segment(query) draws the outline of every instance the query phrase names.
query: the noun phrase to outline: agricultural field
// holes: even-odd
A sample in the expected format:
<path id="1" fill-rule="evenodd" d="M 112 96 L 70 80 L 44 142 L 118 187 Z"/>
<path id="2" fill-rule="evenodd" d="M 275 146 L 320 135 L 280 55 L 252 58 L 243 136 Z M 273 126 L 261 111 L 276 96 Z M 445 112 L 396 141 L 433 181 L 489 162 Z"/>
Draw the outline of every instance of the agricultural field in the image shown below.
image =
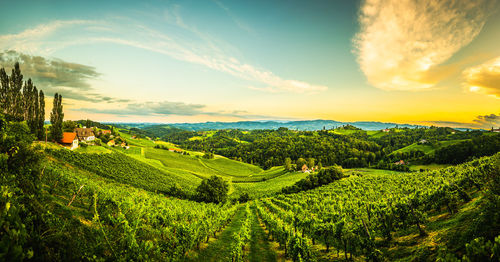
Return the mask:
<path id="1" fill-rule="evenodd" d="M 31 216 L 44 221 L 44 235 L 51 240 L 42 240 L 45 250 L 41 260 L 78 260 L 90 254 L 104 260 L 193 261 L 400 261 L 433 260 L 460 256 L 473 257 L 494 252 L 496 244 L 490 241 L 498 236 L 498 190 L 497 179 L 500 163 L 500 154 L 478 158 L 457 165 L 432 163 L 412 166 L 406 171 L 389 170 L 367 166 L 362 162 L 352 162 L 355 167 L 343 168 L 339 165 L 323 166 L 310 157 L 286 160 L 284 164 L 265 168 L 217 154 L 185 149 L 173 143 L 145 138 L 134 139 L 125 131 L 118 134 L 128 144 L 128 148 L 90 145 L 71 150 L 54 143 L 35 142 L 26 147 L 40 155 L 36 176 L 29 178 L 38 185 L 33 188 L 38 196 L 37 209 L 31 210 Z M 219 146 L 238 145 L 252 146 L 258 138 L 267 141 L 276 135 L 285 144 L 291 136 L 309 145 L 308 141 L 328 141 L 329 132 L 272 131 L 267 130 L 251 132 L 207 132 L 212 136 L 201 139 L 225 140 Z M 346 133 L 335 137 L 345 150 L 350 143 L 360 148 L 381 149 L 380 145 Z M 25 200 L 11 197 L 16 188 L 25 187 L 26 180 L 20 180 L 18 186 L 2 187 L 5 203 L 20 203 Z M 247 136 L 245 144 L 226 138 L 226 133 Z M 436 143 L 444 148 L 455 145 L 463 140 L 443 141 Z M 495 142 L 496 137 L 488 134 L 470 142 L 477 143 L 483 139 Z M 411 145 L 400 149 L 410 151 L 421 145 Z M 310 152 L 309 148 L 298 146 L 297 151 Z M 365 152 L 359 156 L 380 157 Z M 21 156 L 29 155 L 21 145 Z M 35 229 L 34 224 L 28 224 L 29 230 Z M 269 152 L 280 152 L 276 147 Z M 473 244 L 476 249 L 465 248 Z"/>

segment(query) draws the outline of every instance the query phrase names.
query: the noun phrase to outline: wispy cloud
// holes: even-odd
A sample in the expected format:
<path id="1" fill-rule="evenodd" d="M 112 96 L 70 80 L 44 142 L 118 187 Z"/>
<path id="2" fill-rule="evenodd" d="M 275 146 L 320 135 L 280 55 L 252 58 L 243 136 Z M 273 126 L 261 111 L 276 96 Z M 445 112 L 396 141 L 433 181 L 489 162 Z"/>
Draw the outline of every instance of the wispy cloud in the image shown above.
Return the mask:
<path id="1" fill-rule="evenodd" d="M 445 0 L 440 1 L 428 0 L 390 0 L 386 1 L 374 0 L 365 0 L 361 5 L 359 19 L 361 30 L 353 40 L 361 69 L 370 83 L 376 87 L 387 90 L 420 90 L 430 88 L 449 75 L 454 68 L 440 66 L 459 50 L 471 42 L 480 32 L 489 14 L 488 9 L 495 0 L 479 0 L 475 1 Z"/>
<path id="2" fill-rule="evenodd" d="M 482 93 L 490 95 L 500 99 L 500 57 L 497 57 L 480 65 L 473 67 L 464 70 L 463 75 L 465 79 L 465 86 L 469 91 Z"/>
<path id="3" fill-rule="evenodd" d="M 180 116 L 191 116 L 202 115 L 217 116 L 232 117 L 246 119 L 270 119 L 275 117 L 260 115 L 251 114 L 246 111 L 239 110 L 227 111 L 212 111 L 206 110 L 206 105 L 198 104 L 189 104 L 181 102 L 163 101 L 159 102 L 129 103 L 123 108 L 104 109 L 94 108 L 85 108 L 75 109 L 76 111 L 80 111 L 93 113 L 110 114 L 118 116 L 169 116 L 173 115 Z"/>
<path id="4" fill-rule="evenodd" d="M 98 94 L 90 85 L 88 81 L 98 78 L 100 75 L 94 67 L 89 66 L 76 63 L 67 62 L 59 59 L 48 59 L 44 57 L 24 54 L 12 50 L 4 51 L 0 51 L 0 67 L 8 69 L 13 67 L 16 61 L 20 63 L 21 71 L 26 78 L 32 78 L 37 86 L 44 91 L 47 95 L 51 95 L 57 92 L 62 94 L 66 98 L 85 101 L 96 102 L 127 102 L 130 100 L 122 99 L 118 99 Z"/>
<path id="5" fill-rule="evenodd" d="M 16 34 L 5 36 L 0 36 L 0 49 L 11 49 L 22 52 L 50 55 L 55 51 L 73 45 L 78 45 L 102 42 L 109 42 L 147 50 L 168 56 L 177 60 L 200 65 L 216 71 L 223 72 L 238 78 L 250 81 L 253 86 L 258 85 L 271 88 L 281 92 L 314 93 L 327 90 L 326 86 L 313 84 L 298 80 L 282 78 L 270 71 L 245 63 L 230 55 L 226 54 L 223 49 L 219 47 L 216 40 L 192 26 L 187 25 L 182 19 L 179 10 L 174 8 L 166 16 L 170 22 L 183 32 L 182 34 L 166 33 L 145 26 L 136 21 L 123 18 L 111 18 L 105 22 L 76 20 L 72 21 L 59 21 L 35 27 Z"/>

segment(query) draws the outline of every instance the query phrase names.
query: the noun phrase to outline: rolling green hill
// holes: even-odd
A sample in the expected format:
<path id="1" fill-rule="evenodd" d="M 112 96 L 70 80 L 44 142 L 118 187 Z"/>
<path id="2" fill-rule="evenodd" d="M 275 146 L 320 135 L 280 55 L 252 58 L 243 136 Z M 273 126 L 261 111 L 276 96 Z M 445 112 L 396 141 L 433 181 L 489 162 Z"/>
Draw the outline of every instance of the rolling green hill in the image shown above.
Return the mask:
<path id="1" fill-rule="evenodd" d="M 428 144 L 414 143 L 410 145 L 394 151 L 391 154 L 398 152 L 407 152 L 419 150 L 424 152 L 425 154 L 429 154 L 433 153 L 436 149 L 455 144 L 464 141 L 469 140 L 467 139 L 462 139 L 460 140 L 450 140 L 440 141 L 433 144 Z"/>

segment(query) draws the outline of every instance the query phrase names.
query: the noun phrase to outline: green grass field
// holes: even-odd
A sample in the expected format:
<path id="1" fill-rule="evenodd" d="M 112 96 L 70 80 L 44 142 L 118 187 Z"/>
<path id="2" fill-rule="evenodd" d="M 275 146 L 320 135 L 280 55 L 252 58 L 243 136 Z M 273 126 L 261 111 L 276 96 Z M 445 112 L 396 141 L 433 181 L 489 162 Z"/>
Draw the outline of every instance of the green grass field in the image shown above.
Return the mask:
<path id="1" fill-rule="evenodd" d="M 425 154 L 429 154 L 442 147 L 443 147 L 455 144 L 466 140 L 450 140 L 448 141 L 440 141 L 433 145 L 416 143 L 394 151 L 390 154 L 397 152 L 407 152 L 419 150 L 423 151 Z"/>
<path id="2" fill-rule="evenodd" d="M 166 180 L 157 181 L 163 183 L 175 183 L 186 189 L 189 192 L 193 192 L 194 187 L 200 183 L 202 179 L 215 175 L 219 176 L 230 183 L 230 195 L 238 196 L 245 192 L 254 197 L 275 193 L 281 190 L 285 186 L 289 186 L 301 179 L 306 177 L 307 174 L 296 172 L 286 172 L 283 167 L 274 167 L 268 170 L 264 170 L 257 166 L 233 160 L 220 156 L 216 155 L 214 159 L 205 159 L 201 157 L 203 153 L 199 152 L 187 151 L 190 155 L 185 155 L 153 147 L 160 145 L 170 148 L 180 148 L 175 145 L 167 142 L 159 141 L 153 141 L 146 139 L 131 139 L 129 134 L 124 133 L 120 133 L 121 137 L 126 139 L 130 146 L 128 150 L 121 147 L 95 146 L 81 147 L 73 152 L 87 154 L 118 153 L 122 153 L 149 166 L 153 169 L 162 172 Z M 54 144 L 51 148 L 55 149 L 60 147 Z M 119 172 L 125 174 L 127 170 L 123 170 Z M 116 169 L 120 169 L 119 165 Z"/>

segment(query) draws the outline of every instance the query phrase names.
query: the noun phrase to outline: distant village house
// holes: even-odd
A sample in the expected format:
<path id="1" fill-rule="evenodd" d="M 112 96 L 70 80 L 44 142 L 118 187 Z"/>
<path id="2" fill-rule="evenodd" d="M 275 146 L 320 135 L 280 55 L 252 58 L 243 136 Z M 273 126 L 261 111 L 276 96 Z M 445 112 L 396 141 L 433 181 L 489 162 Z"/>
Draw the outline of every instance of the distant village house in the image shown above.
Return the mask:
<path id="1" fill-rule="evenodd" d="M 107 134 L 111 135 L 111 130 L 102 130 L 101 129 L 100 134 L 104 135 Z"/>
<path id="2" fill-rule="evenodd" d="M 63 135 L 63 137 L 60 142 L 63 146 L 69 147 L 70 150 L 72 150 L 78 147 L 78 141 L 77 134 L 72 132 L 64 132 Z"/>
<path id="3" fill-rule="evenodd" d="M 396 162 L 393 164 L 398 165 L 405 165 L 406 163 L 402 160 Z"/>
<path id="4" fill-rule="evenodd" d="M 92 128 L 75 128 L 75 131 L 77 135 L 79 140 L 87 142 L 87 141 L 91 141 L 95 140 L 95 136 Z"/>

